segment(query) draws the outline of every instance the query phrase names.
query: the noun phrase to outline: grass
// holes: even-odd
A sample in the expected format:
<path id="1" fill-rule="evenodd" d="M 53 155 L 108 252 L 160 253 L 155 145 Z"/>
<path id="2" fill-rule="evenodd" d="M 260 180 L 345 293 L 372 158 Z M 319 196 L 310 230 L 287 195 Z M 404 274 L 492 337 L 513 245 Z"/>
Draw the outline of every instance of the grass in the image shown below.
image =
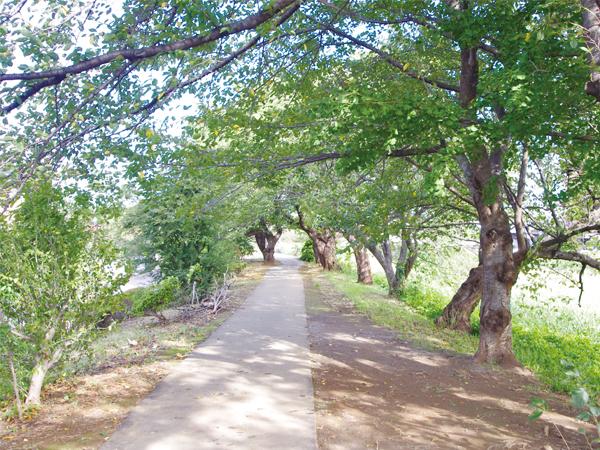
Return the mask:
<path id="1" fill-rule="evenodd" d="M 335 288 L 346 296 L 354 305 L 358 311 L 365 314 L 375 323 L 389 327 L 398 332 L 400 338 L 412 341 L 419 346 L 431 350 L 441 350 L 462 353 L 473 353 L 477 347 L 477 340 L 475 336 L 467 335 L 450 330 L 437 328 L 429 318 L 409 305 L 386 295 L 387 290 L 376 284 L 369 286 L 356 283 L 353 277 L 343 272 L 328 272 L 324 274 L 328 281 L 332 283 Z"/>
<path id="2" fill-rule="evenodd" d="M 516 356 L 523 365 L 533 371 L 539 379 L 556 392 L 569 392 L 579 386 L 584 386 L 594 395 L 600 395 L 600 320 L 599 314 L 574 310 L 551 300 L 541 303 L 529 301 L 522 295 L 513 302 L 513 343 Z M 353 272 L 345 266 L 342 272 L 325 274 L 326 278 L 356 306 L 357 310 L 365 314 L 374 322 L 395 329 L 401 338 L 410 340 L 425 349 L 451 351 L 472 355 L 477 350 L 479 325 L 478 310 L 471 317 L 474 333 L 470 335 L 436 327 L 432 322 L 440 313 L 451 297 L 435 289 L 435 280 L 425 280 L 417 275 L 409 284 L 399 299 L 387 297 L 385 286 L 378 280 L 371 286 L 358 285 L 355 281 Z"/>

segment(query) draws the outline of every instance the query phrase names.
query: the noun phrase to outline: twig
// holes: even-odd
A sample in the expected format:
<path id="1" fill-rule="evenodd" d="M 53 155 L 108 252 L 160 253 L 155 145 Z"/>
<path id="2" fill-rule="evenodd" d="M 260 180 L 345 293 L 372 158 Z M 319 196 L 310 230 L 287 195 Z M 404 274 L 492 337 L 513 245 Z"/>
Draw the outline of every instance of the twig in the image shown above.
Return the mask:
<path id="1" fill-rule="evenodd" d="M 583 263 L 581 269 L 579 273 L 579 288 L 580 290 L 578 300 L 578 305 L 581 309 L 581 301 L 584 289 L 583 277 L 587 264 Z"/>
<path id="2" fill-rule="evenodd" d="M 13 389 L 14 391 L 16 404 L 19 420 L 23 420 L 23 410 L 20 397 L 19 391 L 18 382 L 14 365 L 14 356 L 12 351 L 8 351 L 8 361 L 11 373 L 12 379 Z"/>
<path id="3" fill-rule="evenodd" d="M 554 427 L 555 427 L 564 443 L 567 448 L 567 450 L 570 450 L 570 447 L 567 442 L 559 428 L 556 424 L 557 423 L 553 423 Z"/>

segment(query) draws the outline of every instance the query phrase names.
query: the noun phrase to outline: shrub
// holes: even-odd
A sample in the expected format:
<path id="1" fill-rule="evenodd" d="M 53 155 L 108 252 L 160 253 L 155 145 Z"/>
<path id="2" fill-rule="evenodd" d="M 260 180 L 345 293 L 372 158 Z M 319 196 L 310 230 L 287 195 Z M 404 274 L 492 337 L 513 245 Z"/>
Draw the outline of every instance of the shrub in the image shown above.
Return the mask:
<path id="1" fill-rule="evenodd" d="M 134 298 L 133 311 L 137 314 L 152 314 L 158 316 L 162 321 L 165 318 L 159 313 L 173 303 L 176 298 L 180 285 L 178 278 L 173 275 L 162 280 L 159 284 L 150 287 L 136 294 Z"/>
<path id="2" fill-rule="evenodd" d="M 306 240 L 302 247 L 300 254 L 300 260 L 307 262 L 315 262 L 313 243 L 309 238 L 308 240 Z"/>
<path id="3" fill-rule="evenodd" d="M 400 294 L 400 299 L 424 316 L 433 320 L 440 316 L 447 303 L 447 299 L 434 290 L 412 283 L 407 286 Z"/>

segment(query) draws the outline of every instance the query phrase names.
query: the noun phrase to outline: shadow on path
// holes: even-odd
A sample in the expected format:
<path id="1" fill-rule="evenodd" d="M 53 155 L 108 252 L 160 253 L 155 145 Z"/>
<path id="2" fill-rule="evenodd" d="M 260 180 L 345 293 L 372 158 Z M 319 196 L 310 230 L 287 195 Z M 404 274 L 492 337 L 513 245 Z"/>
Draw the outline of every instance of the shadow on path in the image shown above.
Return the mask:
<path id="1" fill-rule="evenodd" d="M 316 448 L 311 371 L 309 358 L 303 285 L 298 271 L 299 263 L 292 258 L 284 258 L 281 265 L 270 268 L 261 283 L 240 308 L 202 344 L 183 361 L 160 384 L 157 389 L 138 405 L 104 446 L 103 450 L 132 449 L 140 450 L 229 449 L 285 449 L 312 450 Z"/>

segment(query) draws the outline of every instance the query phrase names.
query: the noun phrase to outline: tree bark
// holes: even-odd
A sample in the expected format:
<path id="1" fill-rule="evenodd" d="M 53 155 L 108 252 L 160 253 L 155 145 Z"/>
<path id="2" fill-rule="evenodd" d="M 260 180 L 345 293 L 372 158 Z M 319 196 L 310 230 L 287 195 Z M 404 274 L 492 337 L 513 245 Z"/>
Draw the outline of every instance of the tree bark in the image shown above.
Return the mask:
<path id="1" fill-rule="evenodd" d="M 313 241 L 313 246 L 315 253 L 316 261 L 321 265 L 324 270 L 332 271 L 338 268 L 336 256 L 336 241 L 335 234 L 329 231 L 319 232 L 313 230 L 309 235 Z"/>
<path id="2" fill-rule="evenodd" d="M 371 268 L 367 251 L 363 246 L 356 246 L 352 248 L 354 253 L 357 269 L 357 282 L 363 284 L 369 284 L 369 285 L 373 283 Z"/>
<path id="3" fill-rule="evenodd" d="M 271 231 L 267 223 L 263 220 L 260 220 L 260 229 L 255 229 L 249 232 L 248 235 L 254 235 L 257 245 L 263 256 L 263 261 L 268 263 L 275 262 L 274 254 L 276 245 L 281 236 L 283 231 L 281 227 L 276 228 L 275 232 Z"/>
<path id="4" fill-rule="evenodd" d="M 398 289 L 400 293 L 405 288 L 406 281 L 412 270 L 416 261 L 417 255 L 417 247 L 416 240 L 413 236 L 407 235 L 409 236 L 403 236 L 399 256 L 396 265 L 396 277 L 398 281 Z"/>
<path id="5" fill-rule="evenodd" d="M 365 247 L 354 235 L 346 233 L 344 236 L 351 246 L 355 257 L 357 273 L 357 282 L 364 284 L 372 284 L 373 282 L 372 273 L 368 253 Z"/>
<path id="6" fill-rule="evenodd" d="M 305 222 L 303 212 L 297 204 L 295 208 L 298 215 L 298 227 L 305 232 L 313 242 L 313 249 L 315 257 L 315 261 L 319 263 L 323 269 L 329 271 L 338 269 L 336 257 L 336 237 L 335 232 L 326 228 L 319 230 L 311 227 Z"/>
<path id="7" fill-rule="evenodd" d="M 388 285 L 388 295 L 393 296 L 401 292 L 409 275 L 413 268 L 418 254 L 417 249 L 416 241 L 413 236 L 403 237 L 398 258 L 395 264 L 392 251 L 392 247 L 389 239 L 385 239 L 381 244 L 381 249 L 374 243 L 370 243 L 366 246 L 383 268 Z"/>
<path id="8" fill-rule="evenodd" d="M 593 68 L 591 72 L 590 79 L 585 86 L 585 90 L 586 94 L 593 96 L 596 100 L 600 102 L 600 0 L 581 0 L 583 20 L 583 27 L 585 31 L 586 43 L 588 49 L 590 53 L 590 61 Z"/>
<path id="9" fill-rule="evenodd" d="M 41 360 L 34 366 L 30 380 L 30 384 L 27 396 L 25 402 L 26 406 L 34 405 L 41 405 L 41 393 L 44 381 L 46 376 L 49 369 L 49 362 L 46 360 Z"/>
<path id="10" fill-rule="evenodd" d="M 479 266 L 470 270 L 468 278 L 462 284 L 447 306 L 444 309 L 441 316 L 435 320 L 437 325 L 469 333 L 471 330 L 470 318 L 481 298 L 483 275 L 483 266 Z"/>
<path id="11" fill-rule="evenodd" d="M 512 350 L 512 329 L 510 305 L 511 290 L 516 280 L 517 271 L 514 263 L 512 249 L 513 245 L 509 219 L 500 202 L 496 201 L 490 208 L 485 208 L 480 215 L 483 230 L 481 242 L 483 261 L 482 302 L 480 317 L 480 338 L 479 347 L 475 357 L 476 361 L 496 363 L 510 366 L 518 364 Z"/>
<path id="12" fill-rule="evenodd" d="M 512 350 L 512 330 L 510 304 L 511 291 L 517 276 L 517 268 L 513 256 L 513 241 L 509 218 L 503 206 L 501 183 L 501 176 L 503 169 L 502 160 L 505 147 L 500 146 L 490 154 L 484 149 L 479 149 L 476 162 L 472 163 L 465 157 L 460 157 L 459 162 L 471 191 L 480 224 L 480 244 L 482 264 L 482 301 L 480 313 L 480 336 L 479 347 L 474 359 L 479 362 L 495 363 L 507 366 L 519 365 Z"/>
<path id="13" fill-rule="evenodd" d="M 40 356 L 36 357 L 36 363 L 33 369 L 28 392 L 25 402 L 25 406 L 35 406 L 41 404 L 41 393 L 46 375 L 51 368 L 60 360 L 63 351 L 61 348 L 57 348 L 49 357 L 44 357 Z M 52 328 L 47 335 L 54 336 L 54 331 Z M 45 354 L 48 352 L 42 351 L 41 354 Z"/>
<path id="14" fill-rule="evenodd" d="M 482 280 L 482 301 L 480 313 L 480 334 L 479 347 L 475 356 L 476 361 L 510 366 L 519 365 L 512 350 L 512 330 L 510 304 L 510 295 L 517 273 L 513 258 L 511 229 L 508 215 L 503 207 L 502 194 L 503 159 L 506 148 L 500 141 L 491 151 L 484 146 L 470 148 L 470 158 L 466 155 L 457 155 L 457 160 L 470 191 L 478 216 L 480 227 L 480 246 L 483 269 Z M 477 47 L 462 46 L 460 58 L 460 80 L 458 97 L 460 105 L 464 112 L 463 126 L 468 126 L 477 120 L 477 110 L 471 106 L 477 95 L 479 69 L 478 62 Z M 469 3 L 450 0 L 450 7 L 463 11 L 469 7 Z M 504 110 L 498 107 L 496 114 L 500 121 L 504 115 Z"/>
<path id="15" fill-rule="evenodd" d="M 385 239 L 381 244 L 381 249 L 374 243 L 367 244 L 367 249 L 372 253 L 383 269 L 385 274 L 388 285 L 388 295 L 392 296 L 398 293 L 400 286 L 400 281 L 397 272 L 394 267 L 391 245 L 388 239 Z"/>

